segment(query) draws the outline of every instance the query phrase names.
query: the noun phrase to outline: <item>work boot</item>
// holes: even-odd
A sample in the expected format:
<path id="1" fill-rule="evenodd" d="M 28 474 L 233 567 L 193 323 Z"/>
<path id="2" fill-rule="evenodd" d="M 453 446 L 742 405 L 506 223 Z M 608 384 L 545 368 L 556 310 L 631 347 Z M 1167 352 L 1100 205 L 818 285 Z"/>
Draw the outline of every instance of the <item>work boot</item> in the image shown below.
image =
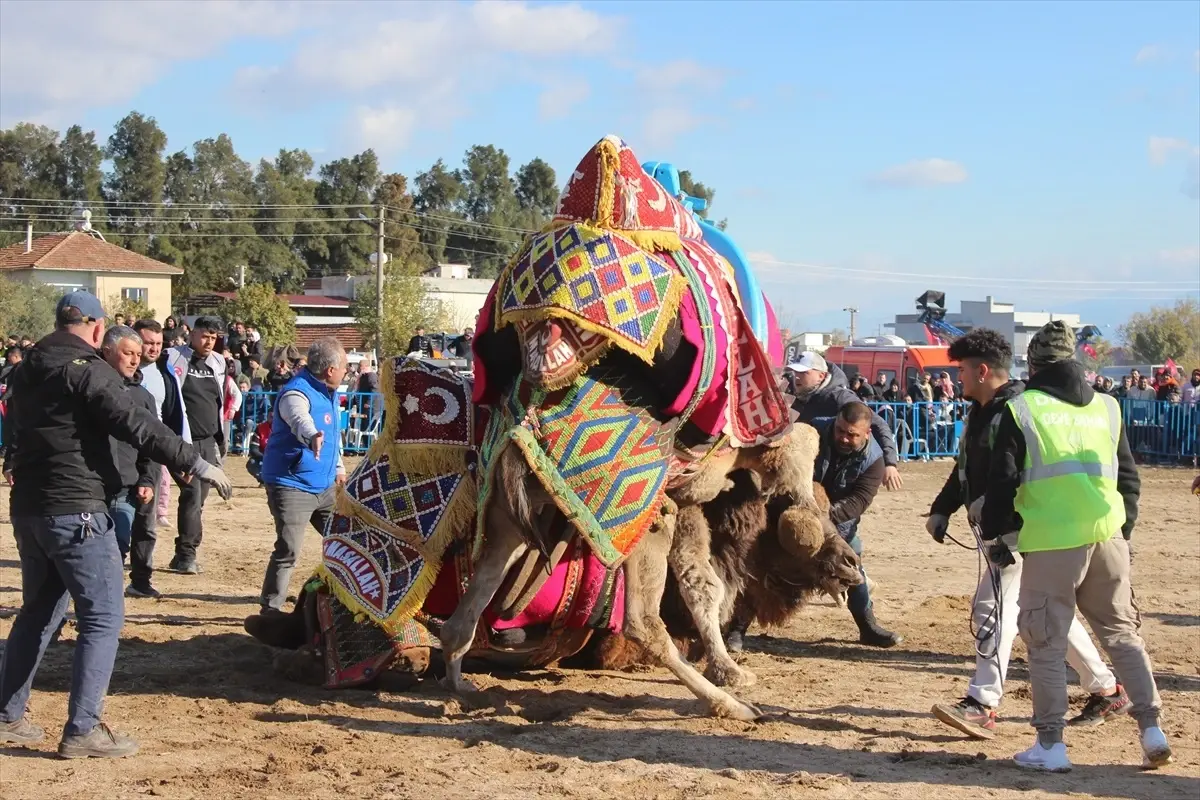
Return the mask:
<path id="1" fill-rule="evenodd" d="M 968 695 L 956 704 L 938 704 L 933 706 L 932 713 L 942 722 L 974 738 L 989 740 L 995 737 L 996 711 L 983 705 Z"/>
<path id="2" fill-rule="evenodd" d="M 99 723 L 89 733 L 82 735 L 64 736 L 58 747 L 58 755 L 65 759 L 86 758 L 90 757 L 103 758 L 119 758 L 129 756 L 138 752 L 139 746 L 132 738 L 113 732 L 105 723 Z"/>
<path id="3" fill-rule="evenodd" d="M 0 723 L 0 743 L 13 744 L 20 746 L 36 744 L 42 741 L 45 736 L 44 730 L 30 722 L 27 717 L 23 717 L 13 722 Z"/>
<path id="4" fill-rule="evenodd" d="M 893 647 L 903 642 L 903 637 L 883 628 L 877 623 L 872 610 L 868 609 L 860 615 L 854 615 L 860 631 L 860 643 L 865 645 L 882 648 L 888 648 Z"/>
<path id="5" fill-rule="evenodd" d="M 1131 703 L 1122 685 L 1117 684 L 1115 694 L 1107 696 L 1100 694 L 1091 694 L 1087 703 L 1081 713 L 1067 722 L 1069 726 L 1092 727 L 1102 725 L 1109 717 L 1127 713 Z"/>

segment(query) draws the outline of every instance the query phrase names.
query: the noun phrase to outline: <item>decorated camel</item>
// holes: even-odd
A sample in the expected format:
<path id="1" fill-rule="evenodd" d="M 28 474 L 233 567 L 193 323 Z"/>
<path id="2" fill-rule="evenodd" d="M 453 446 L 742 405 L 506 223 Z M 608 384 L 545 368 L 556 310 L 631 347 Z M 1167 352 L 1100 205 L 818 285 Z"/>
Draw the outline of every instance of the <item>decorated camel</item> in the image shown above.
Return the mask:
<path id="1" fill-rule="evenodd" d="M 385 376 L 386 430 L 346 484 L 323 542 L 323 564 L 304 594 L 329 687 L 366 682 L 408 652 L 441 648 L 449 689 L 468 692 L 461 665 L 467 654 L 532 667 L 577 654 L 593 631 L 618 631 L 671 671 L 718 715 L 753 720 L 758 711 L 713 684 L 746 685 L 754 679 L 726 653 L 719 625 L 741 583 L 719 569 L 707 507 L 748 479 L 761 505 L 776 504 L 754 535 L 783 543 L 794 561 L 809 563 L 804 591 L 856 583 L 855 556 L 822 522 L 811 487 L 816 431 L 796 423 L 776 375 L 781 347 L 771 312 L 735 244 L 695 216 L 670 165 L 654 164 L 650 177 L 624 142 L 610 135 L 593 147 L 572 174 L 551 224 L 528 240 L 497 280 L 478 320 L 473 381 L 416 360 L 396 359 Z M 705 676 L 682 658 L 660 615 L 669 572 L 709 660 Z M 266 620 L 250 618 L 246 628 L 266 641 L 277 637 Z"/>

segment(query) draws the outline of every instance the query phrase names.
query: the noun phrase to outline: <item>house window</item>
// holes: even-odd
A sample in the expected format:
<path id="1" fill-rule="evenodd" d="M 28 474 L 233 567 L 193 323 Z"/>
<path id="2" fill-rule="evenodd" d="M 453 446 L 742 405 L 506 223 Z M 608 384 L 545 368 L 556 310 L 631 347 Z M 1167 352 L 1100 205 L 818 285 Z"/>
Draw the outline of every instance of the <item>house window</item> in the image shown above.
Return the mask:
<path id="1" fill-rule="evenodd" d="M 121 296 L 123 300 L 127 300 L 144 305 L 148 299 L 148 290 L 145 288 L 127 288 L 121 289 Z"/>
<path id="2" fill-rule="evenodd" d="M 76 284 L 48 284 L 65 295 L 77 291 L 85 291 L 86 287 Z"/>

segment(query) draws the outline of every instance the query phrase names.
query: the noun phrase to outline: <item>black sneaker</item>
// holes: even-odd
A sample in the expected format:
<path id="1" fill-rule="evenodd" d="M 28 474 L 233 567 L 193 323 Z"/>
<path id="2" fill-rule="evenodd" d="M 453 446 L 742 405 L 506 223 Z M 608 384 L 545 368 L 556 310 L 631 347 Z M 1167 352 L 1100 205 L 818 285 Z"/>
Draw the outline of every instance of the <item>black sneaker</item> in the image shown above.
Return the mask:
<path id="1" fill-rule="evenodd" d="M 1087 703 L 1079 715 L 1069 720 L 1067 724 L 1072 726 L 1087 727 L 1093 727 L 1101 725 L 1110 717 L 1129 712 L 1131 702 L 1122 686 L 1118 683 L 1116 694 L 1109 696 L 1091 694 Z"/>
<path id="2" fill-rule="evenodd" d="M 15 721 L 6 723 L 0 723 L 0 743 L 22 746 L 36 744 L 42 741 L 45 736 L 44 730 L 30 722 L 27 717 L 23 717 Z"/>
<path id="3" fill-rule="evenodd" d="M 995 738 L 996 712 L 968 696 L 954 705 L 938 704 L 933 706 L 932 711 L 935 717 L 944 723 L 974 738 L 989 740 Z"/>
<path id="4" fill-rule="evenodd" d="M 141 585 L 132 583 L 125 589 L 125 596 L 131 598 L 154 599 L 159 599 L 162 597 L 161 593 L 148 583 Z"/>
<path id="5" fill-rule="evenodd" d="M 139 746 L 132 738 L 113 732 L 105 723 L 99 723 L 86 735 L 64 736 L 58 747 L 58 754 L 61 758 L 68 759 L 96 757 L 97 758 L 118 758 L 132 755 L 138 752 Z"/>

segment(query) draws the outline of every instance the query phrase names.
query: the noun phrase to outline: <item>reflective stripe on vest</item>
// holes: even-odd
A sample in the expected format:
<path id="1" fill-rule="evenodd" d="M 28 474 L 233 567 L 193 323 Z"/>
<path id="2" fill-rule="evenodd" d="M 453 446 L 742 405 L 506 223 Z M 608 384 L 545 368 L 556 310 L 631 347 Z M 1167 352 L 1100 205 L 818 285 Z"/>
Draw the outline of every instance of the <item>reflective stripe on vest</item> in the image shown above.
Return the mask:
<path id="1" fill-rule="evenodd" d="M 1106 407 L 1110 436 L 1113 444 L 1111 460 L 1107 463 L 1093 463 L 1074 461 L 1064 461 L 1049 465 L 1045 464 L 1031 409 L 1023 393 L 1009 403 L 1026 442 L 1028 466 L 1022 472 L 1022 482 L 1027 483 L 1038 480 L 1074 474 L 1082 474 L 1116 481 L 1118 471 L 1117 446 L 1119 441 L 1121 421 L 1121 411 L 1116 399 L 1108 395 L 1100 394 L 1095 395 Z M 1073 424 L 1085 418 L 1074 413 Z"/>
<path id="2" fill-rule="evenodd" d="M 1126 520 L 1124 500 L 1117 487 L 1118 460 L 1117 453 L 1121 432 L 1121 413 L 1115 398 L 1097 393 L 1086 406 L 1075 406 L 1038 390 L 1028 390 L 1008 404 L 1024 440 L 1026 452 L 1020 484 L 1013 504 L 1022 521 L 1017 548 L 1023 553 L 1077 548 L 1107 540 L 1121 529 Z"/>

